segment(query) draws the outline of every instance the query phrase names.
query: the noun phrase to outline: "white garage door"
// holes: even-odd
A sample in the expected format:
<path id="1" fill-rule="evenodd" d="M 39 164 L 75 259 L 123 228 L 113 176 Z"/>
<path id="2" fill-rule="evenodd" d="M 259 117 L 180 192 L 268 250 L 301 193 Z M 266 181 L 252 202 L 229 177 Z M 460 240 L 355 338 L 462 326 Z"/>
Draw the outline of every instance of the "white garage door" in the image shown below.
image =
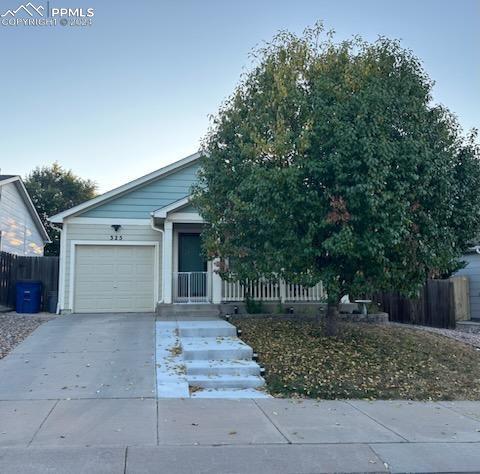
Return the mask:
<path id="1" fill-rule="evenodd" d="M 76 245 L 75 260 L 74 312 L 149 312 L 154 310 L 154 246 L 115 245 Z"/>

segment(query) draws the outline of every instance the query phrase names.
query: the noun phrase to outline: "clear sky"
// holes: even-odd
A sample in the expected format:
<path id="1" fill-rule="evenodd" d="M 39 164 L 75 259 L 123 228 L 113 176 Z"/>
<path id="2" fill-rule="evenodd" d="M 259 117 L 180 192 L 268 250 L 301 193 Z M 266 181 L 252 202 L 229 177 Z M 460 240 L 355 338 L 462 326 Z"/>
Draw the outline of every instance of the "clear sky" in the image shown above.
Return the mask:
<path id="1" fill-rule="evenodd" d="M 358 33 L 370 41 L 380 35 L 399 38 L 421 58 L 427 71 L 436 82 L 434 98 L 454 111 L 465 129 L 480 126 L 480 0 L 192 0 L 50 0 L 50 6 L 95 7 L 94 25 L 87 27 L 0 27 L 0 167 L 3 173 L 24 175 L 36 166 L 58 162 L 81 176 L 95 180 L 102 192 L 131 180 L 196 151 L 209 123 L 209 117 L 232 91 L 248 61 L 248 52 L 259 42 L 270 39 L 280 28 L 299 32 L 321 18 L 327 28 L 336 29 L 339 40 Z M 18 6 L 22 0 L 0 0 L 0 13 Z M 33 5 L 46 4 L 43 0 L 32 1 Z"/>

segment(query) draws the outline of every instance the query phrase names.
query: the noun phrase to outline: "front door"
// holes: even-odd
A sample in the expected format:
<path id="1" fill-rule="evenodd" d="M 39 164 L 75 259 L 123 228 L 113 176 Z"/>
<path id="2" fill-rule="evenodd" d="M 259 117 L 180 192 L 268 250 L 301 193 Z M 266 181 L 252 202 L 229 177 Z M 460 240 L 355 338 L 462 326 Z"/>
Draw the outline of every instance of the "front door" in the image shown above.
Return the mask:
<path id="1" fill-rule="evenodd" d="M 200 234 L 188 233 L 180 233 L 178 241 L 178 266 L 177 289 L 177 296 L 179 301 L 194 302 L 206 301 L 207 297 L 207 262 L 201 252 L 201 241 Z"/>

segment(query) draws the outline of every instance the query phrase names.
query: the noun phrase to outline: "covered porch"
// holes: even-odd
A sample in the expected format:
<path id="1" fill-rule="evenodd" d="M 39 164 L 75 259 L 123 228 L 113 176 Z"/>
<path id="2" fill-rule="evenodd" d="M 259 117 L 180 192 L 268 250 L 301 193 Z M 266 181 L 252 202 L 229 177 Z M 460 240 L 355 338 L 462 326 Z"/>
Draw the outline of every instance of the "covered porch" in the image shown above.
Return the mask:
<path id="1" fill-rule="evenodd" d="M 164 304 L 181 303 L 210 303 L 215 304 L 244 301 L 247 295 L 253 300 L 272 302 L 315 302 L 324 301 L 325 293 L 321 282 L 312 287 L 305 287 L 280 280 L 272 281 L 251 281 L 244 285 L 237 282 L 225 282 L 214 271 L 217 262 L 207 260 L 202 256 L 200 235 L 205 222 L 191 205 L 186 197 L 152 213 L 152 227 L 162 233 L 163 240 L 162 283 Z"/>
<path id="2" fill-rule="evenodd" d="M 201 243 L 200 236 L 205 222 L 189 202 L 188 196 L 151 213 L 152 228 L 161 232 L 163 238 L 162 253 L 163 257 L 162 266 L 162 290 L 163 295 L 162 302 L 166 304 L 179 303 L 221 303 L 221 280 L 213 271 L 213 262 L 205 259 L 201 253 Z"/>

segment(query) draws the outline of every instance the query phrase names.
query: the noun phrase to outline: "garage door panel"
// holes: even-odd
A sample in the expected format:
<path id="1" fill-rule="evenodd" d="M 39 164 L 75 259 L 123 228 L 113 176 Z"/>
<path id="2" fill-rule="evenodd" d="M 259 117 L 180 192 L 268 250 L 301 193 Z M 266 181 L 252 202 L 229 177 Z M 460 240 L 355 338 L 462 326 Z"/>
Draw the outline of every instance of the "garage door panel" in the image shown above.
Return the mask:
<path id="1" fill-rule="evenodd" d="M 142 246 L 138 246 L 134 247 L 130 247 L 133 251 L 136 257 L 144 256 L 145 258 L 149 258 L 150 252 L 151 247 L 146 246 L 140 247 Z"/>
<path id="2" fill-rule="evenodd" d="M 126 282 L 117 282 L 117 291 L 119 298 L 125 297 L 123 298 L 129 297 L 129 298 L 137 296 L 145 297 L 148 296 L 149 298 L 152 293 L 150 287 L 145 284 L 149 282 L 133 282 L 135 283 L 124 281 Z"/>
<path id="3" fill-rule="evenodd" d="M 133 312 L 152 311 L 151 306 L 151 302 L 150 298 L 130 297 L 132 298 L 116 298 L 113 303 L 113 307 L 115 311 L 128 311 Z"/>
<path id="4" fill-rule="evenodd" d="M 115 270 L 115 266 L 112 264 L 103 264 L 97 261 L 97 262 L 90 264 L 81 263 L 75 270 L 77 276 L 79 275 L 85 278 L 94 278 L 98 275 L 111 275 Z"/>
<path id="5" fill-rule="evenodd" d="M 134 312 L 134 303 L 133 299 L 121 298 L 116 298 L 113 304 L 113 309 L 116 311 L 127 311 Z"/>
<path id="6" fill-rule="evenodd" d="M 114 249 L 115 252 L 118 256 L 118 254 L 122 254 L 125 257 L 132 257 L 136 256 L 136 248 L 129 246 L 124 247 L 116 246 Z"/>
<path id="7" fill-rule="evenodd" d="M 150 271 L 153 271 L 153 267 L 152 269 L 150 263 L 140 263 L 135 266 L 135 270 L 138 275 L 141 276 L 149 274 Z"/>
<path id="8" fill-rule="evenodd" d="M 99 267 L 93 266 L 89 268 L 82 271 L 76 271 L 76 275 L 79 281 L 98 281 L 96 282 L 105 281 L 107 278 L 110 279 L 110 276 L 114 274 L 114 267 L 109 268 L 107 267 Z"/>
<path id="9" fill-rule="evenodd" d="M 118 280 L 117 281 L 119 285 L 122 284 L 123 286 L 126 282 L 128 284 L 127 289 L 133 285 L 135 285 L 137 288 L 144 287 L 147 282 L 152 281 L 153 276 L 153 274 L 151 278 L 137 275 L 132 275 L 132 278 L 136 279 L 134 281 L 126 279 Z"/>
<path id="10" fill-rule="evenodd" d="M 77 287 L 76 292 L 79 297 L 86 297 L 88 298 L 92 296 L 101 297 L 104 295 L 109 293 L 112 288 L 111 283 L 103 281 L 95 282 L 94 280 L 89 282 L 79 282 Z"/>
<path id="11" fill-rule="evenodd" d="M 92 307 L 92 300 L 89 298 L 79 298 L 75 303 L 75 311 L 80 312 L 110 312 L 114 304 L 114 298 L 95 298 L 95 307 Z"/>
<path id="12" fill-rule="evenodd" d="M 80 245 L 76 248 L 74 312 L 123 312 L 154 311 L 154 246 L 108 245 L 104 246 L 92 245 Z"/>
<path id="13" fill-rule="evenodd" d="M 135 273 L 135 268 L 136 268 L 135 264 L 131 263 L 133 264 L 120 264 L 116 266 L 116 278 L 117 280 L 126 279 L 131 279 L 131 275 Z"/>
<path id="14" fill-rule="evenodd" d="M 91 252 L 82 252 L 82 258 L 86 261 L 90 262 L 95 261 L 104 260 L 106 261 L 112 258 L 115 254 L 115 252 L 111 251 L 107 251 L 103 253 L 93 252 L 89 251 Z"/>

